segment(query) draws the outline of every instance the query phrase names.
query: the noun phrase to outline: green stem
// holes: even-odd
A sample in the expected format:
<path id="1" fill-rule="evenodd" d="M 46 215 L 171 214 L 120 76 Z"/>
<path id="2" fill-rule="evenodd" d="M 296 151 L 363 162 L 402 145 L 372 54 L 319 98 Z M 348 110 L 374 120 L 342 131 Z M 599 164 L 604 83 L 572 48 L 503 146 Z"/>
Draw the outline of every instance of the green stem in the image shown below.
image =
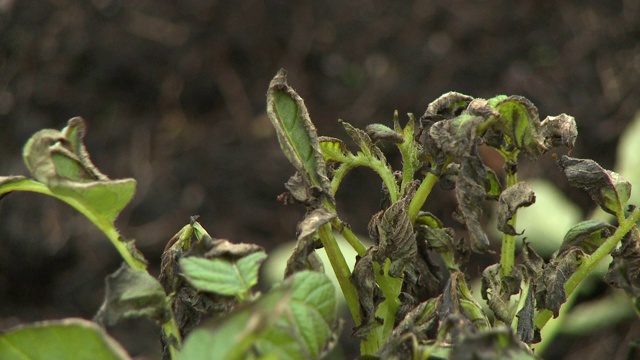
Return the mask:
<path id="1" fill-rule="evenodd" d="M 565 288 L 566 296 L 569 297 L 580 283 L 584 280 L 603 259 L 614 250 L 619 243 L 629 231 L 634 231 L 635 225 L 640 219 L 640 209 L 635 209 L 624 221 L 620 223 L 613 235 L 606 239 L 604 243 L 590 256 L 586 257 L 578 268 L 565 284 Z M 535 320 L 536 327 L 542 329 L 552 316 L 552 312 L 545 309 L 536 315 Z"/>
<path id="2" fill-rule="evenodd" d="M 319 228 L 318 231 L 319 236 L 338 281 L 346 301 L 348 307 L 357 326 L 361 324 L 361 320 L 359 308 L 359 303 L 357 293 L 354 286 L 350 281 L 351 272 L 331 230 L 331 224 L 326 224 Z"/>
<path id="3" fill-rule="evenodd" d="M 365 256 L 367 249 L 358 238 L 351 230 L 347 224 L 343 223 L 337 216 L 331 223 L 339 232 L 352 247 L 356 251 L 359 256 Z"/>
<path id="4" fill-rule="evenodd" d="M 171 359 L 177 359 L 178 350 L 181 346 L 182 342 L 181 335 L 179 331 L 179 328 L 176 322 L 175 317 L 172 310 L 170 320 L 162 324 L 162 328 L 166 338 L 168 342 Z M 176 343 L 172 343 L 172 338 L 175 339 Z"/>
<path id="5" fill-rule="evenodd" d="M 510 275 L 514 266 L 515 252 L 515 245 L 516 243 L 514 235 L 503 233 L 501 248 L 500 271 L 503 278 Z M 507 188 L 517 183 L 517 173 L 509 168 L 507 175 Z M 518 151 L 506 152 L 503 155 L 507 163 L 517 161 Z M 507 222 L 515 229 L 517 221 L 517 213 Z"/>
<path id="6" fill-rule="evenodd" d="M 416 220 L 420 210 L 426 201 L 429 195 L 437 182 L 439 177 L 434 174 L 429 172 L 423 180 L 416 192 L 410 203 L 408 208 L 407 213 L 413 225 Z"/>

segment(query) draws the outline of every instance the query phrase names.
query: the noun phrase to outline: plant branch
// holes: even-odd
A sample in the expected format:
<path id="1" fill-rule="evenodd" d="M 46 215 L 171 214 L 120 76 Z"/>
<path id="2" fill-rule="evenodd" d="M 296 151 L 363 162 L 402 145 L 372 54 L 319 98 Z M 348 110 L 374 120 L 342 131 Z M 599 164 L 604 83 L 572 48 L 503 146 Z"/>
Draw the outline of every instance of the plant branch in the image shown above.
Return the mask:
<path id="1" fill-rule="evenodd" d="M 351 272 L 350 270 L 331 230 L 331 224 L 326 224 L 318 229 L 319 236 L 336 276 L 346 301 L 347 305 L 356 324 L 356 325 L 360 325 L 361 321 L 358 297 L 355 288 L 350 281 Z"/>
<path id="2" fill-rule="evenodd" d="M 440 177 L 429 171 L 426 176 L 423 180 L 410 202 L 407 212 L 412 224 L 414 224 L 416 220 L 420 210 L 426 201 L 429 195 Z"/>
<path id="3" fill-rule="evenodd" d="M 620 223 L 616 231 L 590 256 L 586 257 L 578 268 L 565 284 L 565 288 L 566 296 L 569 297 L 580 283 L 584 280 L 603 259 L 614 250 L 619 243 L 629 231 L 636 231 L 635 225 L 640 219 L 640 209 L 635 209 L 624 221 Z M 542 329 L 553 315 L 550 310 L 545 309 L 536 315 L 535 320 L 536 327 Z"/>
<path id="4" fill-rule="evenodd" d="M 503 278 L 510 275 L 514 266 L 515 250 L 515 236 L 503 232 L 501 248 L 500 269 L 501 275 Z M 515 168 L 504 166 L 507 170 L 507 188 L 518 183 L 517 174 Z M 517 161 L 518 152 L 517 149 L 512 152 L 501 152 L 505 159 L 505 164 L 514 163 L 514 165 Z M 515 230 L 517 220 L 517 213 L 516 212 L 508 222 Z"/>

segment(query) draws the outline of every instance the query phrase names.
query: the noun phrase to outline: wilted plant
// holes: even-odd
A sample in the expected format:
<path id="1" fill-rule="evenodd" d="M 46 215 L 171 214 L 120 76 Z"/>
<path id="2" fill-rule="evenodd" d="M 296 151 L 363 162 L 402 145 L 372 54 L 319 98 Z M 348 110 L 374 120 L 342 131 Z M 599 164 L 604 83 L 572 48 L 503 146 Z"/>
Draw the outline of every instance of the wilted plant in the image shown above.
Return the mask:
<path id="1" fill-rule="evenodd" d="M 284 70 L 278 73 L 269 86 L 266 109 L 277 133 L 281 148 L 296 170 L 279 199 L 286 204 L 303 203 L 307 212 L 298 226 L 297 243 L 286 265 L 285 280 L 263 295 L 253 291 L 265 253 L 261 247 L 212 238 L 195 218 L 171 238 L 162 256 L 162 273 L 158 281 L 149 275 L 143 255 L 115 229 L 114 220 L 135 193 L 135 179 L 111 180 L 93 166 L 82 141 L 86 127 L 80 118 L 73 118 L 62 131 L 45 129 L 35 134 L 24 147 L 23 158 L 34 179 L 18 176 L 0 177 L 0 197 L 14 191 L 31 191 L 53 196 L 73 206 L 103 231 L 123 257 L 125 264 L 106 280 L 105 302 L 92 322 L 75 319 L 40 323 L 19 328 L 0 335 L 0 358 L 76 357 L 88 350 L 94 359 L 129 358 L 125 351 L 96 324 L 111 325 L 124 318 L 146 316 L 161 324 L 165 358 L 208 359 L 276 358 L 280 359 L 321 358 L 332 350 L 343 326 L 336 316 L 334 289 L 315 250 L 324 248 L 356 326 L 351 334 L 361 340 L 361 355 L 390 359 L 536 358 L 529 345 L 540 341 L 540 332 L 576 288 L 609 253 L 614 257 L 605 278 L 611 285 L 624 289 L 638 312 L 640 293 L 636 279 L 640 271 L 640 237 L 636 226 L 640 211 L 628 203 L 632 185 L 616 173 L 603 169 L 592 160 L 553 155 L 571 185 L 585 189 L 602 209 L 615 217 L 614 223 L 589 219 L 570 228 L 557 252 L 546 262 L 523 240 L 521 253 L 516 258 L 517 214 L 519 209 L 535 204 L 535 194 L 527 183 L 518 180 L 517 171 L 520 154 L 532 161 L 558 146 L 572 149 L 578 132 L 573 117 L 564 114 L 539 120 L 537 108 L 521 96 L 499 96 L 486 100 L 450 92 L 433 101 L 419 120 L 410 115 L 404 127 L 395 113 L 392 127 L 374 123 L 362 130 L 339 121 L 358 148 L 354 154 L 341 139 L 318 136 L 302 99 L 287 83 Z M 372 169 L 383 181 L 382 209 L 371 217 L 367 231 L 374 245 L 367 248 L 338 214 L 335 195 L 349 170 L 363 166 Z M 481 294 L 488 308 L 482 307 L 469 288 L 466 265 L 472 253 L 492 257 L 492 246 L 483 225 L 488 202 L 494 202 L 498 229 L 502 234 L 499 262 L 487 267 L 482 274 Z M 458 206 L 453 217 L 466 228 L 466 237 L 460 237 L 433 214 L 421 211 L 435 185 L 454 191 Z M 485 165 L 477 148 L 490 146 L 504 157 L 504 180 Z M 386 141 L 396 145 L 402 158 L 402 168 L 394 172 L 377 143 Z M 359 255 L 351 271 L 333 234 L 340 233 Z"/>

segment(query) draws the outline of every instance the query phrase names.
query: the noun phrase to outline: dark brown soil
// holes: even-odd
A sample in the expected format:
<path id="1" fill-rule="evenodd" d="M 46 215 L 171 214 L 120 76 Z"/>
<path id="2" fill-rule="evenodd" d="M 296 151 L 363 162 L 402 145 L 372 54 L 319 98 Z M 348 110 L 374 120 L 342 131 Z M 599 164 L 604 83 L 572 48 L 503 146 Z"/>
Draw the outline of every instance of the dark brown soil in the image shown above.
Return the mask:
<path id="1" fill-rule="evenodd" d="M 96 166 L 113 178 L 135 177 L 138 181 L 138 193 L 117 222 L 124 236 L 134 238 L 156 273 L 165 242 L 196 213 L 213 235 L 239 242 L 256 242 L 269 249 L 292 238 L 303 209 L 279 205 L 275 200 L 293 169 L 282 155 L 265 113 L 265 93 L 270 79 L 280 67 L 289 70 L 289 81 L 304 99 L 321 135 L 342 136 L 338 117 L 360 127 L 371 122 L 390 123 L 394 110 L 421 114 L 431 100 L 450 89 L 484 98 L 504 93 L 524 95 L 537 105 L 542 116 L 564 113 L 575 115 L 581 132 L 573 156 L 593 158 L 609 169 L 614 164 L 616 139 L 640 106 L 640 3 L 629 1 L 576 1 L 550 2 L 495 0 L 479 2 L 448 1 L 330 1 L 314 2 L 262 1 L 186 1 L 174 2 L 101 0 L 83 1 L 56 0 L 33 2 L 0 0 L 0 174 L 27 174 L 21 159 L 21 147 L 33 132 L 43 128 L 61 128 L 71 116 L 82 116 L 88 123 L 87 145 Z M 34 194 L 12 194 L 0 202 L 0 330 L 23 322 L 72 316 L 92 318 L 101 303 L 104 277 L 117 269 L 121 259 L 101 233 L 67 206 Z M 338 195 L 344 218 L 362 231 L 378 205 L 379 182 L 366 171 L 355 172 Z M 112 330 L 134 356 L 153 359 L 159 353 L 155 325 L 133 320 Z M 587 213 L 592 204 L 584 192 L 568 188 L 549 157 L 522 169 L 523 174 L 551 176 Z M 612 346 L 625 346 L 637 324 L 613 332 Z M 559 345 L 552 358 L 562 358 L 585 342 L 574 339 Z M 450 213 L 449 198 L 441 195 L 433 212 Z M 601 358 L 595 350 L 580 359 Z"/>

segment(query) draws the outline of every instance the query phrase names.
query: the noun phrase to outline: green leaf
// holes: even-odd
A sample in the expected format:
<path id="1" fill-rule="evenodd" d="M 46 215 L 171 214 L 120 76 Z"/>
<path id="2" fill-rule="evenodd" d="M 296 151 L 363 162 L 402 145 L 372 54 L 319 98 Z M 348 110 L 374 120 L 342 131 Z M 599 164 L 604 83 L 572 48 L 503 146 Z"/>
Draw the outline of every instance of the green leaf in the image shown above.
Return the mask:
<path id="1" fill-rule="evenodd" d="M 285 155 L 300 174 L 312 184 L 328 191 L 330 186 L 326 173 L 325 166 L 316 130 L 311 120 L 303 100 L 288 84 L 286 78 L 286 72 L 282 68 L 271 81 L 267 95 L 267 113 L 275 129 L 281 147 Z"/>
<path id="2" fill-rule="evenodd" d="M 256 252 L 233 261 L 222 258 L 209 259 L 194 257 L 187 257 L 180 259 L 180 265 L 184 273 L 185 278 L 195 287 L 200 290 L 226 295 L 243 296 L 258 282 L 258 275 L 261 264 L 266 259 L 267 255 L 263 252 Z"/>
<path id="3" fill-rule="evenodd" d="M 26 165 L 36 180 L 46 185 L 54 195 L 75 207 L 74 203 L 78 203 L 112 224 L 119 213 L 130 201 L 135 193 L 136 183 L 134 179 L 111 180 L 94 166 L 90 159 L 83 142 L 85 132 L 85 123 L 80 117 L 69 119 L 68 125 L 61 131 L 50 129 L 44 129 L 34 134 L 23 147 L 23 157 Z"/>
<path id="4" fill-rule="evenodd" d="M 617 173 L 604 169 L 597 163 L 590 159 L 583 159 L 573 158 L 563 155 L 558 161 L 558 166 L 561 168 L 568 180 L 570 185 L 586 190 L 597 204 L 605 211 L 616 216 L 620 217 L 624 215 L 624 210 L 631 193 L 631 184 L 625 179 Z"/>
<path id="5" fill-rule="evenodd" d="M 214 358 L 219 359 L 245 359 L 252 354 L 281 359 L 320 359 L 335 343 L 336 302 L 334 287 L 325 275 L 317 272 L 303 271 L 295 274 L 254 302 L 236 311 L 221 321 L 210 321 L 193 332 L 186 340 L 178 358 L 193 360 Z"/>
<path id="6" fill-rule="evenodd" d="M 494 110 L 500 114 L 499 118 L 494 126 L 505 134 L 509 139 L 510 143 L 530 158 L 535 159 L 547 150 L 544 143 L 544 140 L 540 133 L 540 122 L 537 108 L 528 100 L 521 96 L 513 96 L 505 97 L 501 96 L 496 98 L 497 101 L 488 100 L 488 103 L 494 106 Z"/>
<path id="7" fill-rule="evenodd" d="M 561 253 L 575 246 L 581 248 L 586 254 L 591 254 L 615 231 L 615 227 L 603 221 L 597 220 L 588 220 L 579 223 L 571 227 L 566 234 L 559 251 Z"/>
<path id="8" fill-rule="evenodd" d="M 95 321 L 108 326 L 112 326 L 122 319 L 141 317 L 147 317 L 160 323 L 165 323 L 171 315 L 166 302 L 166 296 L 163 288 L 159 281 L 154 278 L 145 271 L 131 269 L 128 265 L 123 264 L 117 271 L 106 278 L 105 300 L 95 317 Z"/>
<path id="9" fill-rule="evenodd" d="M 345 163 L 353 160 L 354 156 L 352 153 L 347 150 L 346 146 L 342 140 L 336 138 L 321 136 L 319 138 L 320 148 L 324 157 L 325 161 L 335 161 L 341 163 Z"/>
<path id="10" fill-rule="evenodd" d="M 101 328 L 95 323 L 81 319 L 63 319 L 65 320 L 45 321 L 14 328 L 0 334 L 0 358 L 6 360 L 62 359 L 124 360 L 130 358 L 124 349 Z"/>
<path id="11" fill-rule="evenodd" d="M 640 111 L 638 111 L 630 124 L 625 128 L 620 137 L 618 144 L 616 153 L 617 155 L 616 160 L 615 171 L 628 180 L 632 184 L 640 184 L 640 156 L 637 155 L 640 154 L 640 130 Z M 631 195 L 630 199 L 630 203 L 635 204 L 640 204 L 640 192 L 636 192 Z"/>

